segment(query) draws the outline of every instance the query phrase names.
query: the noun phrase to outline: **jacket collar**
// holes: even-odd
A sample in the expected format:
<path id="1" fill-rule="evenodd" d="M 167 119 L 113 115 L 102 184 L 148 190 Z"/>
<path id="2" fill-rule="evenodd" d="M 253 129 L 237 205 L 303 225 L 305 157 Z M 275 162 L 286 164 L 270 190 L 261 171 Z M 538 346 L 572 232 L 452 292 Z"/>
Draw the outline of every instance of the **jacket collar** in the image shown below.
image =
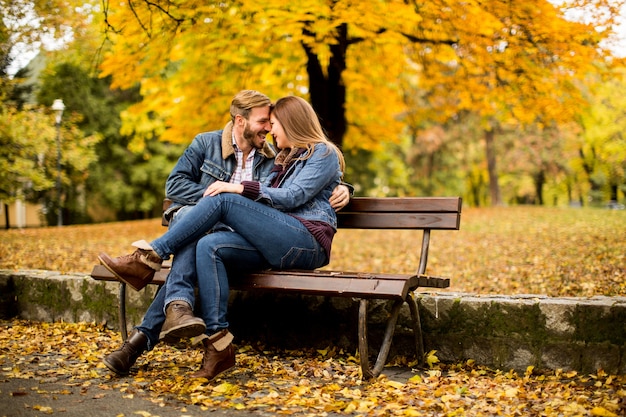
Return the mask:
<path id="1" fill-rule="evenodd" d="M 221 143 L 222 141 L 222 156 L 224 160 L 233 155 L 234 155 L 235 151 L 232 142 L 233 128 L 233 124 L 231 120 L 223 129 Z M 256 151 L 267 159 L 271 159 L 275 158 L 276 154 L 273 148 L 269 143 L 265 142 L 263 148 Z"/>

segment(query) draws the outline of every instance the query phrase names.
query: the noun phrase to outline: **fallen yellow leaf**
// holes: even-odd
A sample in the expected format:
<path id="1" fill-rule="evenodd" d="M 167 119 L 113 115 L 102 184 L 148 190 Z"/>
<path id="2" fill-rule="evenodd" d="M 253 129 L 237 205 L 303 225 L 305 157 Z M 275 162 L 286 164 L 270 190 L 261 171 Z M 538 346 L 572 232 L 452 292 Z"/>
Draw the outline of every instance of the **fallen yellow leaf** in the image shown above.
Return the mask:
<path id="1" fill-rule="evenodd" d="M 516 388 L 509 388 L 505 390 L 505 396 L 509 398 L 513 398 L 517 396 L 518 392 L 518 389 Z"/>
<path id="2" fill-rule="evenodd" d="M 47 414 L 51 414 L 53 413 L 53 409 L 51 407 L 45 406 L 44 406 L 37 405 L 33 406 L 33 409 L 40 411 Z"/>
<path id="3" fill-rule="evenodd" d="M 594 407 L 591 411 L 592 415 L 600 417 L 617 417 L 617 414 L 614 413 L 602 407 Z"/>
<path id="4" fill-rule="evenodd" d="M 428 352 L 426 359 L 426 364 L 427 362 L 428 366 L 432 368 L 433 365 L 439 362 L 439 360 L 437 356 L 435 355 L 436 351 L 437 350 L 430 350 L 432 351 Z"/>

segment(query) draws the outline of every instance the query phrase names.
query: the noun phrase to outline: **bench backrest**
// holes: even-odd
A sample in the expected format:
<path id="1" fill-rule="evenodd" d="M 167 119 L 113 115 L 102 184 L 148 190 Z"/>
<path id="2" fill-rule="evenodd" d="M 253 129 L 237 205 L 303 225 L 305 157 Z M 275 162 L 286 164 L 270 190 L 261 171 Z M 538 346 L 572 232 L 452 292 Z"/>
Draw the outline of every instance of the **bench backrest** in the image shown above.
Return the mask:
<path id="1" fill-rule="evenodd" d="M 412 229 L 423 230 L 421 248 L 417 273 L 418 277 L 425 274 L 428 258 L 430 239 L 430 231 L 435 229 L 444 230 L 458 230 L 460 226 L 460 220 L 462 201 L 461 197 L 388 197 L 384 198 L 356 197 L 338 213 L 338 225 L 342 228 L 365 229 Z"/>
<path id="2" fill-rule="evenodd" d="M 458 230 L 460 226 L 460 218 L 462 203 L 461 197 L 387 197 L 383 198 L 363 197 L 354 197 L 347 206 L 338 213 L 338 224 L 339 228 L 370 229 L 439 229 Z M 166 198 L 163 202 L 163 213 L 167 210 L 173 202 Z M 163 227 L 168 225 L 167 221 L 163 216 L 162 221 Z"/>
<path id="3" fill-rule="evenodd" d="M 460 218 L 462 202 L 461 197 L 412 197 L 402 198 L 388 197 L 384 198 L 356 197 L 338 213 L 338 226 L 344 228 L 377 229 L 449 229 L 458 230 L 460 226 Z"/>
<path id="4" fill-rule="evenodd" d="M 420 258 L 417 275 L 425 274 L 427 264 L 431 230 L 459 230 L 462 204 L 462 197 L 387 197 L 383 198 L 363 197 L 353 197 L 348 205 L 338 212 L 338 226 L 342 228 L 363 229 L 410 229 L 423 230 Z M 165 199 L 163 203 L 163 211 L 167 210 L 172 200 Z M 162 224 L 167 227 L 168 223 L 163 215 Z"/>

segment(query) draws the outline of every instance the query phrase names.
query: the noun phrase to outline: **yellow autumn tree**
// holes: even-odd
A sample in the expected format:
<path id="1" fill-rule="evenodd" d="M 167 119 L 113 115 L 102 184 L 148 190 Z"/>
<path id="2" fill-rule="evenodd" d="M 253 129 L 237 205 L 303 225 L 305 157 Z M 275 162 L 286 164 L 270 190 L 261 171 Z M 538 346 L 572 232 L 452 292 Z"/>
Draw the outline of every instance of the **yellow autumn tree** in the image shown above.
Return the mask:
<path id="1" fill-rule="evenodd" d="M 104 19 L 111 47 L 101 66 L 103 76 L 112 75 L 115 86 L 124 88 L 139 84 L 144 100 L 124 113 L 125 132 L 134 134 L 139 146 L 144 138 L 156 134 L 172 142 L 188 142 L 196 133 L 223 125 L 229 100 L 239 88 L 256 88 L 275 98 L 288 94 L 304 95 L 312 102 L 332 139 L 348 150 L 357 148 L 376 149 L 380 142 L 396 140 L 406 127 L 405 115 L 438 122 L 468 111 L 479 116 L 483 127 L 493 204 L 500 203 L 494 142 L 500 129 L 531 124 L 541 126 L 570 119 L 586 103 L 576 83 L 589 73 L 601 71 L 594 63 L 606 64 L 607 53 L 600 42 L 608 36 L 620 3 L 610 0 L 581 0 L 560 5 L 544 0 L 533 2 L 436 0 L 422 3 L 402 1 L 295 0 L 290 2 L 270 0 L 264 2 L 146 1 L 105 2 Z M 574 8 L 587 17 L 586 23 L 573 20 Z M 410 99 L 413 91 L 419 91 L 420 101 Z"/>
<path id="2" fill-rule="evenodd" d="M 458 19 L 453 25 L 457 42 L 450 46 L 440 45 L 429 51 L 419 47 L 411 54 L 421 68 L 423 76 L 419 80 L 418 87 L 427 98 L 430 105 L 419 108 L 417 116 L 430 120 L 443 119 L 466 112 L 478 116 L 483 130 L 492 205 L 501 203 L 495 146 L 497 132 L 533 125 L 537 129 L 574 121 L 587 104 L 588 93 L 593 86 L 588 85 L 588 74 L 597 74 L 600 81 L 604 72 L 611 66 L 607 63 L 622 64 L 617 60 L 611 58 L 610 51 L 601 48 L 601 41 L 608 37 L 618 11 L 614 2 L 580 1 L 575 4 L 578 11 L 584 10 L 589 17 L 588 24 L 564 18 L 571 12 L 571 2 L 558 6 L 550 2 L 523 2 L 491 1 L 481 4 L 480 9 L 468 6 L 458 8 L 448 22 Z M 605 27 L 605 32 L 597 32 L 596 26 Z M 603 11 L 604 15 L 594 15 Z"/>
<path id="3" fill-rule="evenodd" d="M 275 98 L 289 93 L 308 96 L 321 117 L 331 137 L 341 144 L 347 128 L 346 108 L 353 101 L 359 109 L 350 125 L 366 133 L 358 146 L 370 147 L 383 137 L 390 138 L 402 127 L 395 118 L 402 108 L 394 78 L 404 70 L 400 30 L 410 31 L 422 18 L 402 2 L 370 2 L 351 4 L 347 2 L 299 1 L 288 3 L 274 1 L 261 3 L 218 3 L 186 2 L 182 4 L 134 2 L 107 10 L 108 35 L 114 44 L 102 67 L 104 75 L 112 75 L 116 86 L 124 88 L 140 82 L 145 101 L 130 109 L 123 117 L 139 139 L 155 130 L 163 132 L 163 139 L 177 142 L 190 140 L 193 135 L 209 126 L 218 126 L 225 121 L 225 110 L 233 93 L 242 88 L 256 88 Z M 381 25 L 381 17 L 387 22 L 393 22 L 393 29 Z M 346 85 L 355 85 L 348 96 Z"/>

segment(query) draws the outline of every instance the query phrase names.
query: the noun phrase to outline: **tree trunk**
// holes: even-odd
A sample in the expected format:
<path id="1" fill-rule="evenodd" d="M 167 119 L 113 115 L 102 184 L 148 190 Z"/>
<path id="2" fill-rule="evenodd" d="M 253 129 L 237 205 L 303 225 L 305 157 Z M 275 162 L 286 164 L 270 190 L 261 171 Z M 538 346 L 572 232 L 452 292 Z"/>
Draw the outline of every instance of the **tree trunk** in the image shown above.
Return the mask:
<path id="1" fill-rule="evenodd" d="M 546 179 L 545 175 L 545 171 L 543 169 L 534 175 L 534 178 L 536 197 L 539 205 L 544 205 L 543 194 L 543 186 L 545 185 Z"/>
<path id="2" fill-rule="evenodd" d="M 596 161 L 596 153 L 594 148 L 591 148 L 590 152 L 590 156 L 586 155 L 585 154 L 582 148 L 579 148 L 579 154 L 582 161 L 582 166 L 584 170 L 587 175 L 588 182 L 591 190 L 590 195 L 592 199 L 600 193 L 603 186 L 596 181 L 595 181 L 593 176 L 594 170 L 594 165 Z M 591 162 L 587 161 L 590 157 Z M 581 198 L 582 201 L 582 195 Z"/>
<path id="3" fill-rule="evenodd" d="M 307 56 L 307 71 L 309 78 L 309 92 L 312 106 L 316 111 L 327 134 L 334 143 L 341 147 L 346 130 L 347 125 L 345 112 L 346 90 L 342 77 L 342 73 L 346 68 L 346 51 L 348 46 L 347 35 L 347 25 L 343 24 L 337 28 L 337 43 L 330 46 L 331 55 L 326 77 L 318 57 L 307 45 L 302 44 Z M 312 35 L 305 30 L 305 34 Z"/>
<path id="4" fill-rule="evenodd" d="M 485 131 L 485 144 L 489 182 L 490 197 L 492 206 L 502 205 L 501 195 L 499 186 L 497 169 L 496 166 L 496 156 L 494 140 L 495 133 L 492 129 Z"/>
<path id="5" fill-rule="evenodd" d="M 4 205 L 5 219 L 5 229 L 10 229 L 10 225 L 9 210 L 9 205 L 5 203 Z"/>
<path id="6" fill-rule="evenodd" d="M 616 183 L 611 183 L 609 187 L 610 189 L 610 196 L 609 200 L 612 201 L 618 201 L 618 184 Z"/>
<path id="7" fill-rule="evenodd" d="M 470 194 L 473 196 L 474 202 L 473 201 L 475 207 L 480 207 L 482 203 L 481 198 L 481 192 L 484 187 L 484 183 L 482 180 L 482 176 L 479 172 L 475 177 L 470 170 L 469 180 L 470 178 Z"/>

